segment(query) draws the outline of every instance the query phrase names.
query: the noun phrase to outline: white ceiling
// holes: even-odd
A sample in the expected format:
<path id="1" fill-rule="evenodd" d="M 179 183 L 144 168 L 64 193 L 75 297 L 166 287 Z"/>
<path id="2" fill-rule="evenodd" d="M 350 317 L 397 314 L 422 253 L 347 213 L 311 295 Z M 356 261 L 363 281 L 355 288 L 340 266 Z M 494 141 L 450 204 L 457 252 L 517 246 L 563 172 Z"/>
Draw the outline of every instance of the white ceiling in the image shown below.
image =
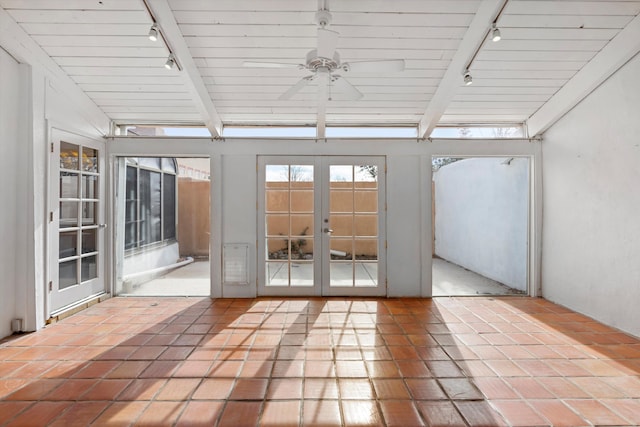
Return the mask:
<path id="1" fill-rule="evenodd" d="M 406 69 L 398 74 L 342 74 L 365 95 L 358 101 L 335 100 L 326 102 L 327 125 L 355 125 L 420 124 L 420 133 L 427 135 L 436 124 L 487 123 L 520 123 L 533 120 L 536 133 L 542 131 L 639 50 L 640 1 L 509 0 L 503 9 L 504 0 L 148 0 L 148 4 L 182 69 L 167 70 L 163 66 L 169 52 L 161 41 L 151 42 L 147 36 L 152 19 L 142 0 L 0 0 L 0 6 L 113 121 L 121 123 L 207 124 L 215 133 L 222 124 L 314 124 L 319 119 L 317 89 L 313 82 L 289 100 L 278 100 L 279 96 L 307 74 L 307 70 L 251 68 L 243 67 L 244 61 L 270 61 L 302 64 L 308 51 L 317 47 L 315 12 L 325 4 L 334 17 L 329 29 L 340 33 L 337 49 L 343 61 L 405 59 Z M 503 39 L 495 43 L 486 37 L 495 17 Z M 472 86 L 463 86 L 462 73 L 471 60 Z"/>

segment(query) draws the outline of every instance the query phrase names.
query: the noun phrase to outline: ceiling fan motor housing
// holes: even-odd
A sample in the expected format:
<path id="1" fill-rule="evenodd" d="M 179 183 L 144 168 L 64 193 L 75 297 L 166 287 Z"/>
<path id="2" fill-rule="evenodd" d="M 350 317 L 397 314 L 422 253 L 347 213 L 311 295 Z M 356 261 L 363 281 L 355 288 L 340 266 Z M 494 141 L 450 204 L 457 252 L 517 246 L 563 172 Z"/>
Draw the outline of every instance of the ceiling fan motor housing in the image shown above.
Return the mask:
<path id="1" fill-rule="evenodd" d="M 333 58 L 327 58 L 317 56 L 317 51 L 318 50 L 314 49 L 307 53 L 306 60 L 306 68 L 311 71 L 315 71 L 321 68 L 325 68 L 330 71 L 334 71 L 340 67 L 340 57 L 337 51 L 334 53 Z"/>

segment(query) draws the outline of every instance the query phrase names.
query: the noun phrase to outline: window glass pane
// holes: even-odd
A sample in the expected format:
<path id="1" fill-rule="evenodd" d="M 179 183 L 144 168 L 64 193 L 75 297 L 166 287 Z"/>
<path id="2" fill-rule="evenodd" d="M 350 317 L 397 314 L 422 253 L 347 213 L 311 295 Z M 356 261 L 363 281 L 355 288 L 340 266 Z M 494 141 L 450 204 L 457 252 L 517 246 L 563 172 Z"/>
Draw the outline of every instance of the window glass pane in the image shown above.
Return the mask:
<path id="1" fill-rule="evenodd" d="M 78 225 L 78 202 L 74 201 L 61 201 L 59 210 L 60 224 L 60 228 L 77 227 Z"/>
<path id="2" fill-rule="evenodd" d="M 88 172 L 98 172 L 98 151 L 94 149 L 86 147 L 82 147 L 82 170 Z"/>
<path id="3" fill-rule="evenodd" d="M 125 209 L 125 249 L 130 249 L 137 246 L 137 209 L 138 199 L 137 176 L 137 169 L 133 167 L 127 167 L 126 170 Z"/>
<path id="4" fill-rule="evenodd" d="M 71 144 L 65 142 L 61 142 L 60 149 L 60 168 L 63 169 L 78 170 L 79 145 Z"/>
<path id="5" fill-rule="evenodd" d="M 172 239 L 176 237 L 176 175 L 164 174 L 163 177 L 163 191 L 164 195 L 163 202 L 163 223 L 164 239 Z"/>
<path id="6" fill-rule="evenodd" d="M 161 240 L 161 181 L 161 173 L 140 169 L 139 173 L 140 179 L 140 240 L 142 245 L 153 243 Z"/>
<path id="7" fill-rule="evenodd" d="M 82 202 L 82 225 L 97 225 L 97 212 L 96 208 L 97 206 L 97 202 Z"/>
<path id="8" fill-rule="evenodd" d="M 60 198 L 78 198 L 79 175 L 75 173 L 60 171 Z"/>
<path id="9" fill-rule="evenodd" d="M 70 232 L 63 232 L 59 233 L 59 257 L 60 259 L 69 257 L 77 255 L 77 231 L 72 231 Z"/>
<path id="10" fill-rule="evenodd" d="M 155 169 L 160 170 L 160 158 L 152 157 L 151 158 L 147 157 L 148 158 L 140 157 L 142 158 L 138 158 L 139 165 L 142 166 Z"/>
<path id="11" fill-rule="evenodd" d="M 64 289 L 77 284 L 78 283 L 77 276 L 77 260 L 74 260 L 63 262 L 59 264 L 59 289 Z"/>
<path id="12" fill-rule="evenodd" d="M 98 199 L 98 177 L 92 175 L 90 176 L 86 175 L 82 177 L 83 184 L 82 197 L 86 199 Z"/>
<path id="13" fill-rule="evenodd" d="M 161 160 L 162 170 L 165 172 L 169 172 L 175 174 L 176 172 L 176 164 L 173 158 L 162 158 Z"/>
<path id="14" fill-rule="evenodd" d="M 82 230 L 82 254 L 93 252 L 97 251 L 97 229 L 92 229 L 88 230 Z"/>
<path id="15" fill-rule="evenodd" d="M 82 282 L 93 279 L 97 277 L 97 255 L 86 257 L 81 259 L 81 278 Z"/>

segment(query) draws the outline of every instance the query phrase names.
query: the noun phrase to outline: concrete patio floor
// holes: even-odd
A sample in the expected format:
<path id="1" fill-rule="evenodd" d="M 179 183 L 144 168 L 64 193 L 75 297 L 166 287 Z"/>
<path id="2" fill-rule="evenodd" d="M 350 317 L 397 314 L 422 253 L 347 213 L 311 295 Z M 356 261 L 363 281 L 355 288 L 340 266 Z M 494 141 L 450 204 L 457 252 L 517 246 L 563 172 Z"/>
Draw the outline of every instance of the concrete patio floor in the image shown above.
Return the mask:
<path id="1" fill-rule="evenodd" d="M 433 296 L 519 295 L 523 296 L 524 292 L 518 291 L 440 258 L 434 258 L 432 278 L 433 282 Z M 126 293 L 120 293 L 119 296 L 193 296 L 210 296 L 210 265 L 208 261 L 196 261 L 190 264 L 176 269 L 163 276 L 140 285 Z M 360 287 L 375 286 L 375 278 L 377 274 L 376 264 L 362 264 L 358 263 L 356 273 L 356 286 Z M 332 270 L 335 286 L 340 286 L 342 282 L 351 282 L 352 272 L 345 269 L 351 265 L 332 264 Z M 309 277 L 308 285 L 312 287 L 313 277 L 310 264 L 297 266 L 292 269 L 292 278 L 301 283 L 304 277 Z M 275 285 L 284 284 L 286 271 L 278 266 L 270 274 L 271 282 Z"/>

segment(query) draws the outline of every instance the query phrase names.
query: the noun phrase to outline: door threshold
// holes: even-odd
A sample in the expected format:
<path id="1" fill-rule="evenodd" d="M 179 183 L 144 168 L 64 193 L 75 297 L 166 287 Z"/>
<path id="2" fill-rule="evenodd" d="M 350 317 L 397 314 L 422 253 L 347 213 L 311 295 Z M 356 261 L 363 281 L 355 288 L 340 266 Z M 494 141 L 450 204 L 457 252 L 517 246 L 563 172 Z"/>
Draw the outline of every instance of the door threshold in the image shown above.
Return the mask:
<path id="1" fill-rule="evenodd" d="M 57 310 L 51 313 L 49 319 L 46 320 L 46 324 L 50 324 L 55 323 L 61 320 L 79 312 L 93 305 L 103 301 L 110 298 L 110 294 L 106 292 L 101 292 L 101 293 L 90 296 L 74 303 Z"/>

